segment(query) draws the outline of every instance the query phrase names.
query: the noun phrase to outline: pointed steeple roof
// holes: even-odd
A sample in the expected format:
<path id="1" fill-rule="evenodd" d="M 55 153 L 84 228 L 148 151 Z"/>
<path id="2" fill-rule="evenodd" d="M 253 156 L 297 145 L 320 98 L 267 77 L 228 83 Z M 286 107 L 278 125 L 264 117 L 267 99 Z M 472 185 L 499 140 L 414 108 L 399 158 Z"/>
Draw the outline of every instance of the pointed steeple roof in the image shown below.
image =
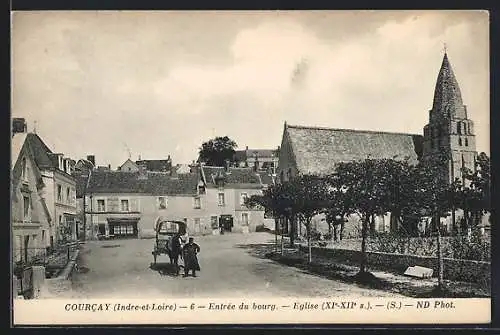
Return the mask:
<path id="1" fill-rule="evenodd" d="M 451 115 L 461 114 L 459 112 L 464 108 L 460 89 L 447 55 L 447 53 L 445 52 L 439 73 L 438 75 L 434 93 L 433 108 L 434 113 L 444 114 L 449 111 Z"/>

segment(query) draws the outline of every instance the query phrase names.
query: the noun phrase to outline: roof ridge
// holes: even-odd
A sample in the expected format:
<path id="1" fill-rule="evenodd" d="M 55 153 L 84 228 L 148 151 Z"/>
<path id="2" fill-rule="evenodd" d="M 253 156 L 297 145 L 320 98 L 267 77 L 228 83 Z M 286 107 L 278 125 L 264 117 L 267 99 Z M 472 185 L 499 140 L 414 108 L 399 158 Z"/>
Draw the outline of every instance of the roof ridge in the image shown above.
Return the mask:
<path id="1" fill-rule="evenodd" d="M 287 125 L 287 128 L 297 128 L 319 130 L 341 131 L 348 132 L 367 133 L 382 134 L 403 135 L 422 136 L 421 134 L 409 133 L 397 132 L 385 131 L 371 130 L 340 128 L 327 127 L 313 126 L 291 125 Z"/>

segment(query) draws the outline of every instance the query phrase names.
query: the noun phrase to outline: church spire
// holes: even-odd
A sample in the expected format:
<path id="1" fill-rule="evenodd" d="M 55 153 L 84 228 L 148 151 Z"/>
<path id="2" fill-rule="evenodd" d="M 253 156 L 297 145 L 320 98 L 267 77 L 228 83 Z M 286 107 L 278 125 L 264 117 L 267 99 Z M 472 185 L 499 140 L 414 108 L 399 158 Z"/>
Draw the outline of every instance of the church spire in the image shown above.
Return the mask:
<path id="1" fill-rule="evenodd" d="M 454 117 L 465 118 L 465 110 L 462 99 L 460 88 L 448 58 L 445 46 L 444 54 L 440 70 L 437 79 L 434 94 L 433 106 L 432 110 L 435 115 L 444 115 L 450 117 Z"/>

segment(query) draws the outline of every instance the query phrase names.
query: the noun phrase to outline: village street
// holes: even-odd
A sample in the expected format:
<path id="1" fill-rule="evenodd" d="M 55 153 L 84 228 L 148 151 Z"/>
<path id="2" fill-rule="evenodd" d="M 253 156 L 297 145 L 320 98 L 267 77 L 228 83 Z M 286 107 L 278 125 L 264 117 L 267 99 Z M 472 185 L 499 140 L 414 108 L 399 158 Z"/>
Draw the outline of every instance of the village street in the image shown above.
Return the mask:
<path id="1" fill-rule="evenodd" d="M 80 273 L 76 273 L 73 278 L 73 292 L 67 294 L 77 298 L 122 298 L 195 297 L 199 298 L 216 297 L 282 297 L 305 296 L 311 297 L 366 296 L 375 296 L 382 297 L 392 295 L 389 293 L 362 288 L 355 285 L 338 282 L 302 272 L 301 270 L 279 264 L 265 258 L 264 255 L 272 245 L 274 238 L 270 233 L 253 233 L 249 234 L 228 234 L 220 236 L 197 237 L 195 241 L 202 247 L 199 256 L 201 271 L 196 278 L 175 277 L 168 273 L 162 273 L 161 269 L 151 269 L 152 257 L 151 252 L 155 239 L 137 239 L 106 241 L 89 241 L 83 247 L 79 261 Z M 157 260 L 165 265 L 169 262 L 168 257 L 163 255 Z"/>

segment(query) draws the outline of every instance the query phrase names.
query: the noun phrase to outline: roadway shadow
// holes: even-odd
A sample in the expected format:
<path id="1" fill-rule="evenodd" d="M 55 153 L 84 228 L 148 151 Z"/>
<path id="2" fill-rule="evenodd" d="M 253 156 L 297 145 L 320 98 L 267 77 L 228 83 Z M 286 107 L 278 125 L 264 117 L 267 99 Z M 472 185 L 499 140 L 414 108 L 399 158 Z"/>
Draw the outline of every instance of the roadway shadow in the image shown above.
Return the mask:
<path id="1" fill-rule="evenodd" d="M 183 271 L 184 266 L 183 265 L 179 265 L 179 276 L 177 273 L 175 269 L 175 265 L 170 263 L 171 262 L 157 262 L 156 264 L 152 263 L 150 265 L 150 269 L 156 271 L 161 275 L 164 276 L 168 276 L 175 277 L 180 276 L 180 274 L 184 272 Z"/>
<path id="2" fill-rule="evenodd" d="M 275 248 L 276 247 L 272 244 L 266 243 L 262 243 L 258 244 L 239 244 L 235 245 L 236 248 L 245 249 L 246 249 L 247 253 L 252 256 L 255 257 L 263 259 L 269 258 L 269 254 L 273 252 Z"/>

